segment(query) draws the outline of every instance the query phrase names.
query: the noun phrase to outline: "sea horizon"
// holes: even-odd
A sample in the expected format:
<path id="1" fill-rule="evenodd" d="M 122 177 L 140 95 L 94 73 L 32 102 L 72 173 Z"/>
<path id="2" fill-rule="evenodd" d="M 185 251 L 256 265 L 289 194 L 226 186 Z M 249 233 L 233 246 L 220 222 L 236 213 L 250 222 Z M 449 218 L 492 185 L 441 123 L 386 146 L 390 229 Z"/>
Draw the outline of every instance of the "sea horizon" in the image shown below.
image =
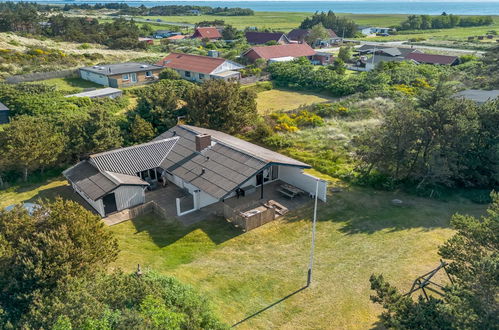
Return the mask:
<path id="1" fill-rule="evenodd" d="M 108 3 L 125 3 L 131 6 L 139 6 L 143 5 L 148 7 L 164 5 L 186 5 L 220 7 L 236 7 L 249 8 L 255 11 L 280 12 L 305 12 L 326 11 L 331 10 L 338 13 L 365 14 L 422 14 L 437 15 L 445 12 L 449 14 L 464 15 L 499 15 L 499 1 L 491 0 L 482 0 L 478 1 L 460 0 L 455 1 L 447 0 L 438 1 L 420 0 L 404 1 L 382 0 L 351 0 L 347 1 L 341 0 L 305 1 L 295 0 L 272 0 L 268 1 L 254 0 L 248 0 L 244 1 L 236 0 L 219 1 L 207 0 L 199 0 L 195 1 L 187 0 L 166 1 L 148 0 L 144 0 L 138 1 L 134 0 L 112 1 L 86 0 L 36 0 L 32 2 L 48 4 L 85 4 Z M 16 0 L 9 0 L 4 2 L 12 1 L 17 2 Z"/>

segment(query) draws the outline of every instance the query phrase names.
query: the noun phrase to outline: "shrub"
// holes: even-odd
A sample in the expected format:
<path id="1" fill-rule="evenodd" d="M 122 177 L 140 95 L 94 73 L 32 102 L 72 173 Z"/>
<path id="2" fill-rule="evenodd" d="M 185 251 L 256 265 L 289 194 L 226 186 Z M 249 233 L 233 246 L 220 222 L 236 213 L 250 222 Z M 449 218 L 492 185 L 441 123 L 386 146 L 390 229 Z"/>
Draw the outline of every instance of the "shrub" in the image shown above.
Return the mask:
<path id="1" fill-rule="evenodd" d="M 159 79 L 164 80 L 162 79 L 169 80 L 178 80 L 182 79 L 179 73 L 173 69 L 169 68 L 164 68 L 159 74 Z"/>
<path id="2" fill-rule="evenodd" d="M 281 134 L 274 134 L 262 140 L 268 146 L 272 148 L 277 149 L 287 148 L 293 146 L 293 144 L 292 140 Z"/>

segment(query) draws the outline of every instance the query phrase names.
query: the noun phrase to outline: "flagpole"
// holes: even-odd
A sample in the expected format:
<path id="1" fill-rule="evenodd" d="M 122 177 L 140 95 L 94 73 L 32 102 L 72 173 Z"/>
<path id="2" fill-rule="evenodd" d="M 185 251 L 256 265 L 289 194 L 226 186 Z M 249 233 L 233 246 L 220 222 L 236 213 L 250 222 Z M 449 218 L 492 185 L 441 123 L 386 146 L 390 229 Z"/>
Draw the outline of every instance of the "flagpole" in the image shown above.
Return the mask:
<path id="1" fill-rule="evenodd" d="M 311 283 L 312 279 L 312 274 L 314 257 L 315 241 L 316 226 L 317 214 L 318 189 L 319 185 L 319 179 L 317 179 L 316 184 L 315 200 L 314 207 L 313 223 L 312 228 L 312 238 L 310 254 L 309 267 L 308 269 L 307 284 L 306 286 L 309 287 Z"/>

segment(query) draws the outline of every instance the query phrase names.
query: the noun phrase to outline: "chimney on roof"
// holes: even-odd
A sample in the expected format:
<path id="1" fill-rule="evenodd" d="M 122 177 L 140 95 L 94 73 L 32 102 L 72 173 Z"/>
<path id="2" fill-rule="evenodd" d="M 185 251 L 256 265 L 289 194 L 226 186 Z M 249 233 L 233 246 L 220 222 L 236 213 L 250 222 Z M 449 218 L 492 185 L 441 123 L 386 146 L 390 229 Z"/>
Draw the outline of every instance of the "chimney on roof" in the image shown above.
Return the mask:
<path id="1" fill-rule="evenodd" d="M 196 151 L 199 152 L 211 146 L 211 136 L 207 134 L 199 134 L 195 136 Z"/>
<path id="2" fill-rule="evenodd" d="M 202 168 L 201 173 L 201 175 L 205 174 L 206 171 L 205 168 Z"/>

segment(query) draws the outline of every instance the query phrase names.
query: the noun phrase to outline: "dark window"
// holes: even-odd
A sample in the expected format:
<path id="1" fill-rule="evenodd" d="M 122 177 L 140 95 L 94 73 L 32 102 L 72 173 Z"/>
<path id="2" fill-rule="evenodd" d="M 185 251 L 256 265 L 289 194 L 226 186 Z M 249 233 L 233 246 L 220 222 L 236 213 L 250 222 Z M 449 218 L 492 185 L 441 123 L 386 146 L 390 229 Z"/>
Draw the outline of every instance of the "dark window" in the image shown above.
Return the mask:
<path id="1" fill-rule="evenodd" d="M 187 71 L 185 71 L 185 77 L 191 77 L 191 72 Z"/>
<path id="2" fill-rule="evenodd" d="M 199 76 L 200 79 L 204 79 L 205 75 L 200 73 Z"/>

